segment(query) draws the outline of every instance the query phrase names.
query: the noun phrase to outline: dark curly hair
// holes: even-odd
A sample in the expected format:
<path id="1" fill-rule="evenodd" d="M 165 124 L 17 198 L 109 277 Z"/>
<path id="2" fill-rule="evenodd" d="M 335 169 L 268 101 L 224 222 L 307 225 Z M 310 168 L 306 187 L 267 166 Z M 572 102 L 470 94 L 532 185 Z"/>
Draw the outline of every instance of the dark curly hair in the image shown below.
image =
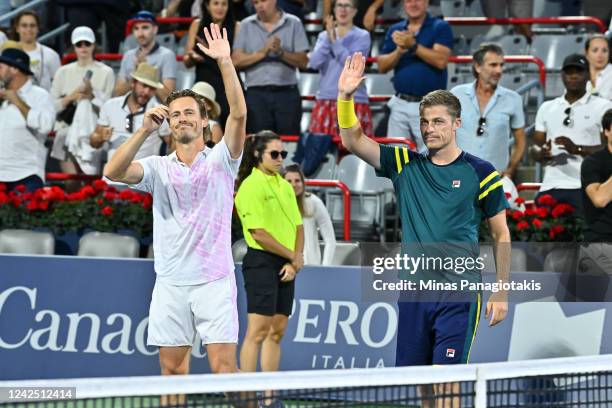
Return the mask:
<path id="1" fill-rule="evenodd" d="M 242 161 L 239 169 L 237 187 L 250 175 L 254 167 L 257 167 L 269 142 L 273 140 L 280 140 L 280 136 L 274 132 L 269 130 L 263 130 L 247 138 L 245 143 Z"/>

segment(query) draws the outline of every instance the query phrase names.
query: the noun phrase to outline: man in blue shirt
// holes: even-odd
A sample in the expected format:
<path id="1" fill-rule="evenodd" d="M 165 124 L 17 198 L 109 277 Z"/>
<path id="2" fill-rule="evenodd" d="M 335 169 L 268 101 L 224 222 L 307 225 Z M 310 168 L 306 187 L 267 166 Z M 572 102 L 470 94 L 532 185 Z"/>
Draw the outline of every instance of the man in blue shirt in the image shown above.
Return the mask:
<path id="1" fill-rule="evenodd" d="M 427 11 L 429 0 L 404 0 L 404 9 L 409 18 L 391 26 L 387 32 L 383 48 L 378 59 L 379 72 L 384 73 L 394 69 L 393 82 L 396 94 L 389 102 L 390 114 L 387 133 L 388 137 L 409 137 L 415 142 L 419 152 L 427 150 L 419 132 L 419 103 L 422 97 L 433 90 L 446 89 L 447 77 L 446 69 L 453 45 L 453 35 L 449 24 L 441 19 L 432 17 Z"/>
<path id="2" fill-rule="evenodd" d="M 525 122 L 522 99 L 518 93 L 499 85 L 504 65 L 504 54 L 502 48 L 495 44 L 483 44 L 473 55 L 473 73 L 476 80 L 470 83 L 456 86 L 450 91 L 460 100 L 462 109 L 462 125 L 457 131 L 457 143 L 461 149 L 491 163 L 500 172 L 507 186 L 512 187 L 511 181 L 519 165 L 527 144 L 524 130 Z M 515 136 L 511 155 L 510 150 L 511 135 Z"/>

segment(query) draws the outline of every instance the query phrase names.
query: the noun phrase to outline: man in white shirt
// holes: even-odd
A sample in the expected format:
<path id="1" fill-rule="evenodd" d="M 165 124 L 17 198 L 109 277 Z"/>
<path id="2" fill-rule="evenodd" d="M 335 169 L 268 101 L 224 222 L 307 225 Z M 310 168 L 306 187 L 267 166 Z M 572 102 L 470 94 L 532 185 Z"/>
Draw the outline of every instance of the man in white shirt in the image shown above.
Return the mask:
<path id="1" fill-rule="evenodd" d="M 246 105 L 239 79 L 230 57 L 230 47 L 226 32 L 221 36 L 219 27 L 211 23 L 211 34 L 205 29 L 208 48 L 198 45 L 205 54 L 217 61 L 223 78 L 230 110 L 225 129 L 225 135 L 213 149 L 205 147 L 201 132 L 208 124 L 205 100 L 191 90 L 175 91 L 167 98 L 168 106 L 160 105 L 146 111 L 142 125 L 115 153 L 107 165 L 104 174 L 113 181 L 130 184 L 153 195 L 155 272 L 157 276 L 150 307 L 148 344 L 159 346 L 162 375 L 185 374 L 189 372 L 190 349 L 197 333 L 206 347 L 212 373 L 237 372 L 238 315 L 236 301 L 236 288 L 231 248 L 231 220 L 234 187 L 246 134 Z M 134 161 L 140 148 L 167 119 L 177 151 L 167 156 L 153 156 Z M 162 397 L 162 405 L 181 403 L 175 399 Z"/>
<path id="2" fill-rule="evenodd" d="M 582 215 L 583 211 L 580 170 L 583 159 L 601 148 L 603 139 L 601 125 L 601 120 L 606 110 L 612 108 L 612 102 L 586 92 L 589 75 L 589 65 L 584 55 L 572 54 L 564 59 L 562 71 L 562 79 L 566 90 L 565 94 L 541 105 L 536 116 L 534 139 L 535 145 L 531 148 L 533 159 L 544 163 L 544 178 L 537 198 L 544 194 L 550 195 L 558 201 L 571 204 L 576 210 L 576 215 Z"/>
<path id="3" fill-rule="evenodd" d="M 104 103 L 101 109 L 97 127 L 90 137 L 90 144 L 96 148 L 102 148 L 108 151 L 107 161 L 110 161 L 118 147 L 128 140 L 135 131 L 141 127 L 144 119 L 145 112 L 160 103 L 154 93 L 163 86 L 159 80 L 156 68 L 146 63 L 141 63 L 136 71 L 132 73 L 131 92 L 126 95 L 113 98 Z M 159 155 L 162 141 L 169 145 L 170 141 L 170 131 L 168 124 L 164 122 L 142 145 L 136 155 L 137 160 L 148 156 Z"/>
<path id="4" fill-rule="evenodd" d="M 44 174 L 47 150 L 44 145 L 47 134 L 52 130 L 56 115 L 52 98 L 46 90 L 32 84 L 29 56 L 21 50 L 14 48 L 8 48 L 3 51 L 0 58 L 0 182 L 7 183 L 8 191 L 21 184 L 25 185 L 26 190 L 32 191 L 43 186 Z"/>

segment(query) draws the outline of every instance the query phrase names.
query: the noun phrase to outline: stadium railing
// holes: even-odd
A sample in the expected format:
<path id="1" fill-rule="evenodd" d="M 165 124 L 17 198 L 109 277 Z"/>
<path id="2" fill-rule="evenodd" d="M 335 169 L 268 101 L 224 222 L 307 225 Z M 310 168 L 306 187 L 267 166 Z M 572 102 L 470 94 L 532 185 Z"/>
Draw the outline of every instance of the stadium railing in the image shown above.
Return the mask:
<path id="1" fill-rule="evenodd" d="M 326 180 L 310 179 L 306 179 L 304 183 L 308 186 L 327 187 L 333 187 L 337 188 L 341 190 L 343 195 L 344 226 L 343 233 L 343 237 L 345 241 L 350 241 L 350 226 L 351 210 L 350 206 L 351 202 L 351 194 L 349 188 L 342 182 L 338 180 Z"/>
<path id="2" fill-rule="evenodd" d="M 595 25 L 601 33 L 605 33 L 607 29 L 603 21 L 598 18 L 590 16 L 566 16 L 564 17 L 537 17 L 515 18 L 498 18 L 476 17 L 446 17 L 443 19 L 450 24 L 458 26 L 465 25 L 511 25 L 528 24 L 563 25 L 574 24 Z M 170 24 L 190 24 L 195 18 L 193 17 L 161 17 L 156 19 L 159 25 Z M 392 19 L 377 19 L 375 24 L 387 26 L 402 20 L 394 18 Z M 131 34 L 132 27 L 136 20 L 131 20 L 126 21 L 125 32 L 126 37 Z M 303 24 L 311 24 L 322 25 L 322 19 L 305 19 Z"/>

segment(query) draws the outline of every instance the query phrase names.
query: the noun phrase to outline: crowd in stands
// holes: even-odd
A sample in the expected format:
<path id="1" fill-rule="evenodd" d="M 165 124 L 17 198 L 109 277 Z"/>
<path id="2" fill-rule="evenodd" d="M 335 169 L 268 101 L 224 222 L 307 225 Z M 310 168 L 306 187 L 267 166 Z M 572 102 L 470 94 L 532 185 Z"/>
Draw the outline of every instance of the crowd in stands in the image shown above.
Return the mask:
<path id="1" fill-rule="evenodd" d="M 203 136 L 209 147 L 220 141 L 229 109 L 218 64 L 195 46 L 203 41 L 202 29 L 212 23 L 223 25 L 232 44 L 232 60 L 243 76 L 247 105 L 247 132 L 253 134 L 267 129 L 280 135 L 299 135 L 303 114 L 298 71 L 309 69 L 320 72 L 319 87 L 307 130 L 312 133 L 338 136 L 336 113 L 337 80 L 348 55 L 358 51 L 367 57 L 372 49 L 375 18 L 382 7 L 400 7 L 406 17 L 387 28 L 377 62 L 379 73 L 391 72 L 394 93 L 388 103 L 389 113 L 386 136 L 411 138 L 419 152 L 426 151 L 420 132 L 419 103 L 426 93 L 447 87 L 447 68 L 455 41 L 450 24 L 430 11 L 441 4 L 426 0 L 387 1 L 323 0 L 323 27 L 312 48 L 301 19 L 317 5 L 307 0 L 221 0 L 171 1 L 158 15 L 186 15 L 198 17 L 189 26 L 183 61 L 178 63 L 175 52 L 155 41 L 160 29 L 155 12 L 143 10 L 129 16 L 120 2 L 88 5 L 78 1 L 60 0 L 72 25 L 70 43 L 77 60 L 61 66 L 59 53 L 37 41 L 42 25 L 36 11 L 23 11 L 13 18 L 8 37 L 0 31 L 0 145 L 0 182 L 8 183 L 9 189 L 23 183 L 30 191 L 43 185 L 48 149 L 45 143 L 50 132 L 55 133 L 49 155 L 60 162 L 62 172 L 98 175 L 114 152 L 141 124 L 144 110 L 161 103 L 176 87 L 180 64 L 196 70 L 193 91 L 205 97 L 210 125 Z M 612 70 L 609 40 L 597 33 L 586 40 L 584 53 L 567 55 L 560 69 L 565 92 L 537 108 L 533 137 L 526 135 L 528 124 L 522 95 L 499 84 L 504 74 L 504 48 L 492 43 L 484 43 L 473 53 L 473 80 L 450 89 L 461 101 L 462 126 L 457 133 L 458 145 L 464 150 L 492 163 L 503 178 L 504 190 L 514 197 L 517 193 L 514 183 L 519 169 L 530 158 L 542 164 L 544 175 L 539 195 L 549 194 L 559 201 L 570 203 L 587 221 L 612 230 L 610 161 L 612 92 Z M 109 52 L 118 50 L 125 25 L 115 27 L 114 21 L 125 21 L 133 19 L 131 30 L 137 46 L 124 52 L 118 73 L 94 57 L 100 46 L 95 33 L 103 19 L 106 23 Z M 321 231 L 334 230 L 322 213 L 323 204 L 304 190 L 304 178 L 299 168 L 291 167 L 285 175 L 294 188 L 302 215 L 309 214 Z M 480 0 L 486 16 L 531 16 L 533 0 L 496 1 Z M 173 149 L 167 122 L 142 147 L 136 158 L 168 153 Z M 363 86 L 355 96 L 356 113 L 367 136 L 374 136 L 374 126 L 367 88 Z M 335 243 L 327 242 L 322 257 L 318 245 L 305 251 L 316 262 L 328 262 Z M 531 41 L 535 33 L 529 25 L 520 25 L 517 30 Z"/>

